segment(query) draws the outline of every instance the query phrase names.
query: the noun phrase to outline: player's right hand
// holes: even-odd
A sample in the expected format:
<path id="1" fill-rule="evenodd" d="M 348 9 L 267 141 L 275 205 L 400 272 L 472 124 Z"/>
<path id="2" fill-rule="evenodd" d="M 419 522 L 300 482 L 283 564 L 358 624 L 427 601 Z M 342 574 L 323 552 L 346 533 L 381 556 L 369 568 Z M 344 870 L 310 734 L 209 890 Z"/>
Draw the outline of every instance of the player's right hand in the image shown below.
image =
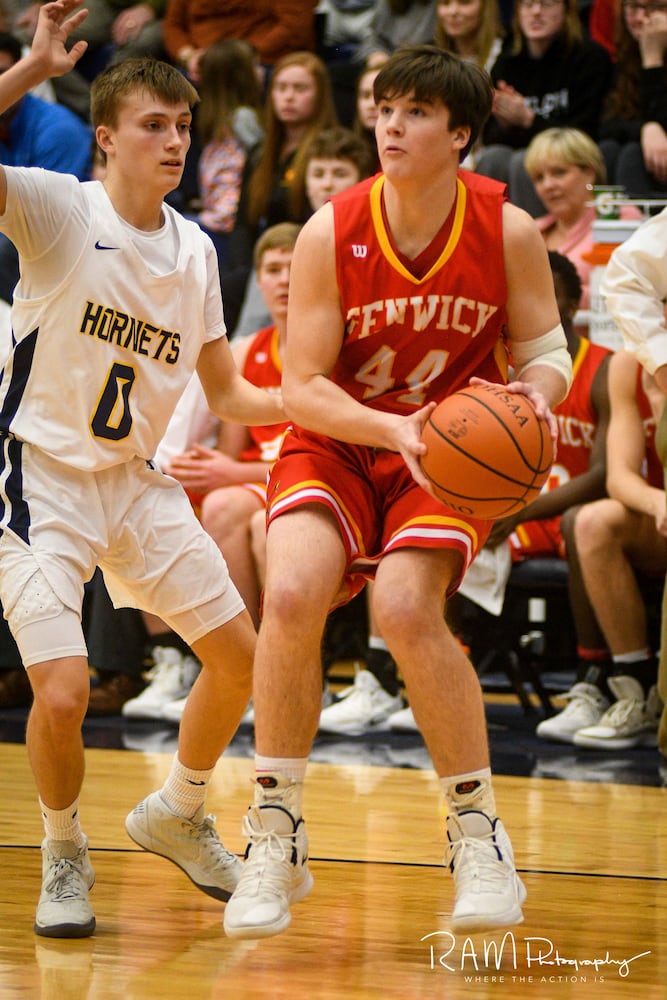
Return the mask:
<path id="1" fill-rule="evenodd" d="M 67 51 L 65 44 L 70 35 L 85 19 L 88 13 L 87 9 L 75 10 L 81 5 L 81 0 L 57 0 L 44 5 L 40 10 L 29 56 L 42 64 L 45 74 L 50 77 L 63 75 L 71 71 L 88 47 L 88 43 L 82 40 L 77 42 Z"/>
<path id="2" fill-rule="evenodd" d="M 431 402 L 414 413 L 400 418 L 396 432 L 396 449 L 402 456 L 416 482 L 431 495 L 434 496 L 430 483 L 421 468 L 420 457 L 426 453 L 427 448 L 421 439 L 423 429 L 430 415 L 436 407 L 436 402 Z"/>

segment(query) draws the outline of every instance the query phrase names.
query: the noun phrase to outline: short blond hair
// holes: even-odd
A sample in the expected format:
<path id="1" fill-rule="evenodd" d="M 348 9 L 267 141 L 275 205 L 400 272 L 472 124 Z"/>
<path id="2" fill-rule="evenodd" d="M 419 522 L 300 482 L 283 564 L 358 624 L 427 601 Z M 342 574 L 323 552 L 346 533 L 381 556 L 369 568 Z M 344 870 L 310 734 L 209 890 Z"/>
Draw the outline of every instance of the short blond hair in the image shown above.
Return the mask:
<path id="1" fill-rule="evenodd" d="M 584 132 L 575 128 L 564 127 L 548 129 L 534 136 L 526 150 L 524 166 L 532 180 L 544 164 L 555 160 L 584 169 L 593 169 L 595 183 L 604 184 L 606 180 L 606 166 L 600 147 Z"/>

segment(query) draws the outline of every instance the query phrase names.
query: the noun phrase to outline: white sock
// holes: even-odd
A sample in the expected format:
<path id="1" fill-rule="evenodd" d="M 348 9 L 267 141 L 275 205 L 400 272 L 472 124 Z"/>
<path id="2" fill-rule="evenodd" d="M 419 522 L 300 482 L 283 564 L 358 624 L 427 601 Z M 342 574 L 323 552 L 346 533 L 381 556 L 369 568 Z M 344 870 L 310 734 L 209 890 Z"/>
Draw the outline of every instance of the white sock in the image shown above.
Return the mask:
<path id="1" fill-rule="evenodd" d="M 496 818 L 496 809 L 495 798 L 492 786 L 492 778 L 491 771 L 488 767 L 483 769 L 458 775 L 441 777 L 441 782 L 449 810 L 453 813 L 460 813 L 471 810 L 477 810 L 483 812 L 492 820 Z"/>
<path id="2" fill-rule="evenodd" d="M 177 754 L 173 757 L 170 773 L 160 791 L 160 796 L 169 809 L 176 814 L 191 820 L 204 803 L 209 782 L 214 769 L 198 770 L 189 769 L 182 764 Z"/>
<path id="3" fill-rule="evenodd" d="M 73 841 L 78 848 L 84 847 L 87 842 L 80 825 L 79 810 L 79 797 L 68 808 L 57 810 L 51 809 L 45 805 L 40 797 L 39 802 L 43 820 L 46 838 L 55 841 Z"/>
<path id="4" fill-rule="evenodd" d="M 612 660 L 614 664 L 633 664 L 645 661 L 651 659 L 651 650 L 647 647 L 626 653 L 622 654 L 613 655 Z"/>

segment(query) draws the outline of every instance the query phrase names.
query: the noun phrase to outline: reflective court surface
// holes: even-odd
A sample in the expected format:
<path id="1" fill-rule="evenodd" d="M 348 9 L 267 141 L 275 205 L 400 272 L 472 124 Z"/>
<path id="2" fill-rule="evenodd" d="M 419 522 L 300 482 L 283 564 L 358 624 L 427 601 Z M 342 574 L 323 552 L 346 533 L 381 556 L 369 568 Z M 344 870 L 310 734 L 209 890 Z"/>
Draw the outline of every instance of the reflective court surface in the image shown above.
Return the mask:
<path id="1" fill-rule="evenodd" d="M 667 842 L 665 838 L 665 796 L 656 751 L 637 750 L 607 760 L 536 741 L 532 734 L 541 714 L 526 715 L 511 697 L 487 699 L 499 811 L 512 838 L 517 864 L 528 890 L 524 922 L 505 934 L 453 935 L 447 925 L 453 902 L 453 882 L 443 867 L 445 811 L 439 784 L 418 734 L 382 734 L 351 740 L 318 737 L 309 769 L 305 803 L 315 887 L 293 910 L 292 926 L 282 935 L 256 943 L 227 940 L 221 928 L 222 905 L 199 892 L 173 864 L 139 850 L 124 833 L 124 817 L 140 798 L 163 783 L 176 742 L 175 727 L 117 719 L 86 721 L 87 773 L 81 808 L 97 878 L 91 897 L 98 921 L 95 936 L 81 942 L 40 939 L 31 931 L 39 888 L 41 827 L 32 778 L 20 740 L 26 712 L 2 712 L 0 784 L 3 805 L 0 861 L 4 890 L 0 904 L 0 995 L 1 999 L 78 1000 L 177 998 L 351 998 L 589 998 L 664 998 L 667 980 Z M 252 794 L 252 730 L 241 730 L 216 769 L 208 801 L 227 847 L 242 854 L 241 819 Z"/>

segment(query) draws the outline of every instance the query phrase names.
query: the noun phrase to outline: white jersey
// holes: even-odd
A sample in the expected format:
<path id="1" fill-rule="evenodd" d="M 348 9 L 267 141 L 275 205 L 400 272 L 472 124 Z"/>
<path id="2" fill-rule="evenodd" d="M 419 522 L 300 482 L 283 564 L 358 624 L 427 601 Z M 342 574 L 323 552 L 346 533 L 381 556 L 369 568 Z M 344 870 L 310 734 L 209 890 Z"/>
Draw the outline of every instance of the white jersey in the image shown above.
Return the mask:
<path id="1" fill-rule="evenodd" d="M 625 349 L 634 355 L 643 367 L 651 374 L 667 362 L 667 325 L 664 305 L 667 300 L 667 208 L 651 217 L 635 230 L 630 237 L 613 251 L 602 280 L 601 289 L 607 308 L 623 335 Z"/>
<path id="2" fill-rule="evenodd" d="M 73 177 L 37 169 L 7 169 L 7 211 L 0 219 L 0 227 L 16 245 L 21 256 L 21 279 L 15 292 L 12 319 L 14 344 L 0 381 L 0 433 L 31 443 L 59 461 L 84 470 L 101 470 L 138 458 L 152 459 L 177 403 L 194 370 L 203 344 L 226 334 L 214 246 L 198 227 L 164 204 L 165 226 L 156 234 L 137 233 L 117 215 L 101 182 L 80 183 Z M 165 274 L 148 264 L 170 256 L 177 262 Z"/>

